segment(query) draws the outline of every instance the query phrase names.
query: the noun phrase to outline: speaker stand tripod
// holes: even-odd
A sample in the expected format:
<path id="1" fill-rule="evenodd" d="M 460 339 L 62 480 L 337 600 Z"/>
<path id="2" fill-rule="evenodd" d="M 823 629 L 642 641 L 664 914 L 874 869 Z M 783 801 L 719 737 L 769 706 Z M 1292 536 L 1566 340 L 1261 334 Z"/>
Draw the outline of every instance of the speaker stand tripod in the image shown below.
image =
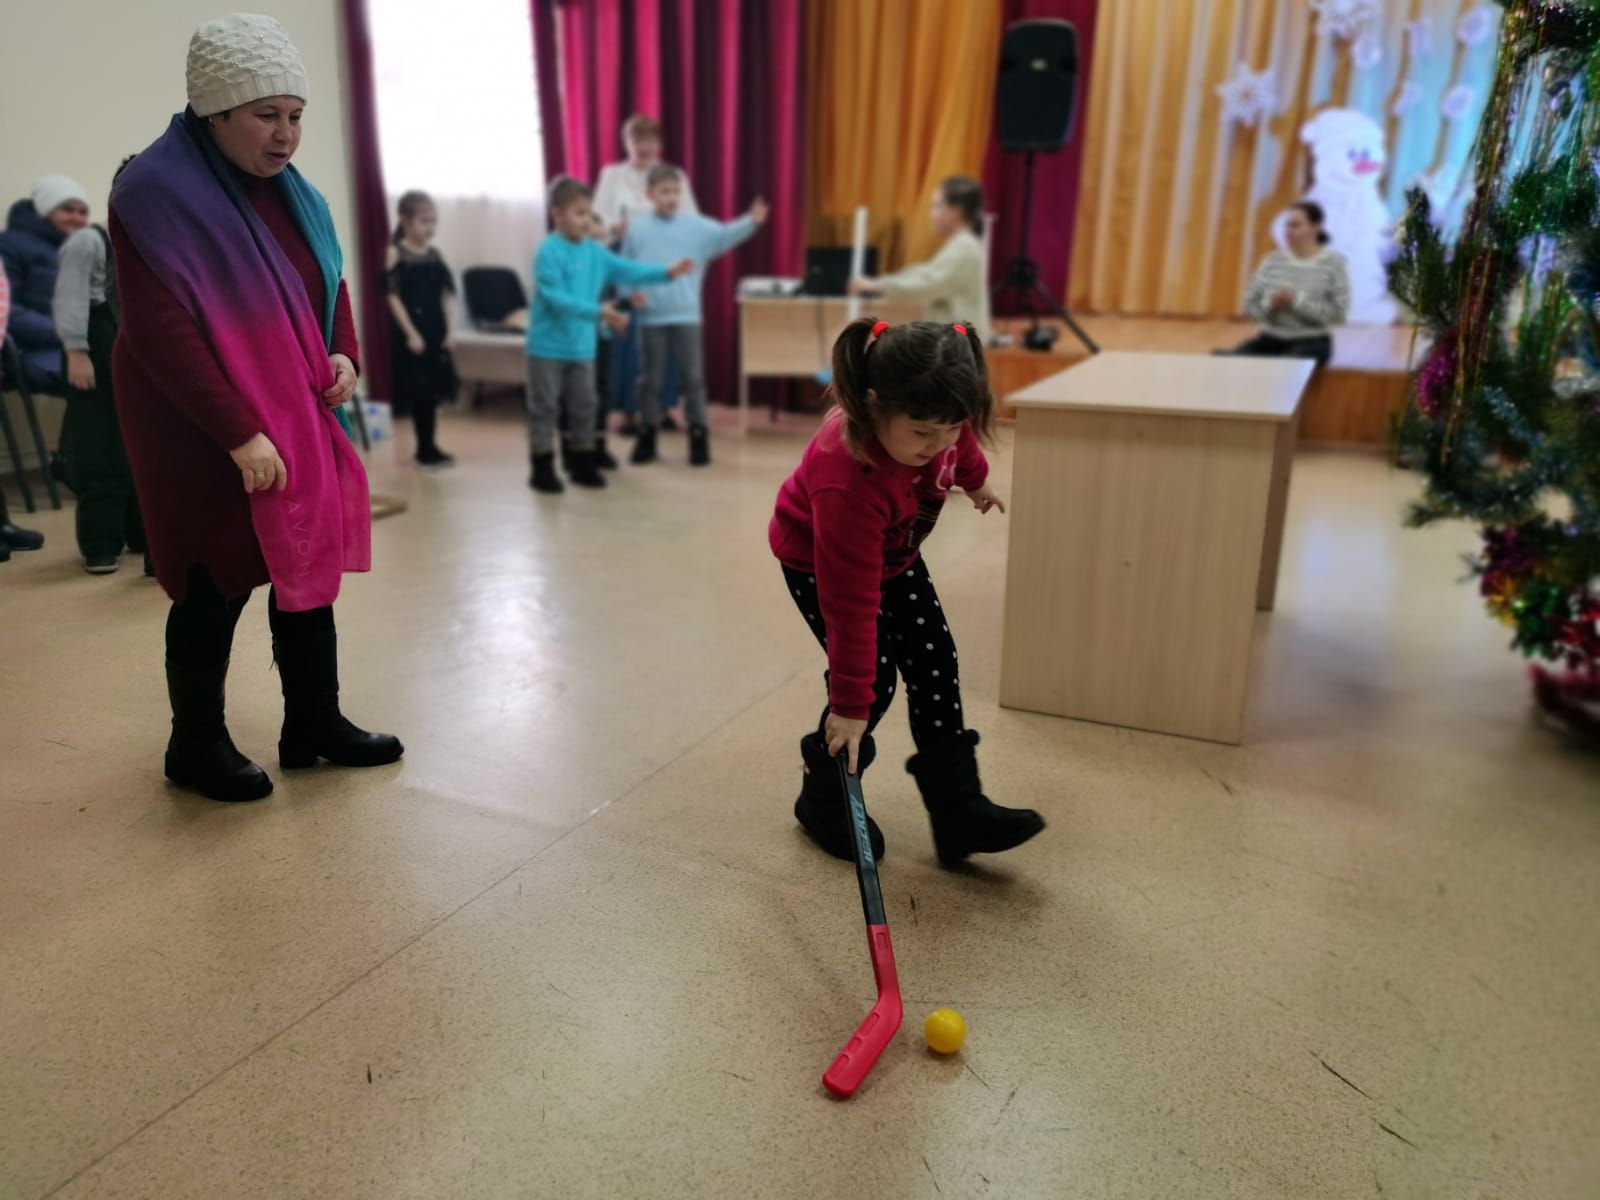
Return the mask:
<path id="1" fill-rule="evenodd" d="M 1054 315 L 1066 325 L 1091 354 L 1099 354 L 1100 348 L 1068 311 L 1039 284 L 1037 263 L 1029 255 L 1033 201 L 1036 152 L 1028 149 L 1025 153 L 1024 191 L 1021 240 L 1018 252 L 1009 262 L 1005 279 L 992 288 L 991 301 L 997 301 L 1011 291 L 1015 291 L 1022 301 L 1023 310 L 1033 319 L 1033 329 L 1038 330 L 1040 312 Z M 1048 343 L 1042 345 L 1030 338 L 1025 340 L 1029 348 L 1048 348 Z"/>

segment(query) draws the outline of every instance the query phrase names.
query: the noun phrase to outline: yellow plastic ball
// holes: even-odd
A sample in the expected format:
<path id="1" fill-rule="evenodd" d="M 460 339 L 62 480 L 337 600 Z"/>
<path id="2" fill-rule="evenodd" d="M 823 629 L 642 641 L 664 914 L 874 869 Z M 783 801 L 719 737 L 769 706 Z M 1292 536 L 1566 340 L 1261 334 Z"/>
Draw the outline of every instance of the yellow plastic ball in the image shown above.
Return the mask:
<path id="1" fill-rule="evenodd" d="M 966 1034 L 965 1021 L 959 1013 L 950 1009 L 938 1009 L 929 1014 L 925 1021 L 924 1034 L 929 1047 L 937 1053 L 947 1055 L 954 1054 L 962 1048 Z"/>

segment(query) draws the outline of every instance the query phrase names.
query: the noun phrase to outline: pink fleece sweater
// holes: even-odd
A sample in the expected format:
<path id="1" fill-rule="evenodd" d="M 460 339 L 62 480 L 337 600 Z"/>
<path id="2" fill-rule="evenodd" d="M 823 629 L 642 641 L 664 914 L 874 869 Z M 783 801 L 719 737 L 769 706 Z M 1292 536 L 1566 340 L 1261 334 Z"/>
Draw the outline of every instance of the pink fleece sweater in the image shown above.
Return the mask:
<path id="1" fill-rule="evenodd" d="M 840 414 L 831 413 L 807 447 L 797 468 L 781 487 L 769 528 L 771 552 L 786 566 L 815 575 L 828 642 L 831 710 L 843 718 L 867 719 L 873 699 L 877 656 L 877 619 L 882 582 L 905 571 L 919 559 L 921 543 L 931 531 L 951 486 L 973 491 L 985 483 L 989 466 L 970 428 L 965 426 L 956 444 L 922 468 L 895 463 L 874 439 L 866 446 L 871 466 L 853 457 L 843 442 Z"/>

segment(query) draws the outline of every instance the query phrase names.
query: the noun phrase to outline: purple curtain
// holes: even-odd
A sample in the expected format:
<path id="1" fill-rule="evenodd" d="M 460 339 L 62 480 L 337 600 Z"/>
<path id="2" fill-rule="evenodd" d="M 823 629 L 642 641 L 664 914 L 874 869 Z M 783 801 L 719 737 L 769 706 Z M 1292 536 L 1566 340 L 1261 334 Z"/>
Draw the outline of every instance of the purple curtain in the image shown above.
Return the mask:
<path id="1" fill-rule="evenodd" d="M 353 175 L 353 203 L 356 232 L 356 257 L 361 305 L 359 323 L 362 352 L 362 373 L 369 398 L 385 400 L 390 397 L 389 318 L 385 300 L 384 265 L 390 229 L 378 138 L 372 49 L 365 0 L 341 0 L 346 74 L 348 85 L 348 139 Z"/>
<path id="2" fill-rule="evenodd" d="M 688 171 L 702 210 L 723 220 L 740 215 L 759 194 L 773 204 L 769 223 L 755 238 L 708 268 L 704 292 L 708 384 L 712 399 L 731 403 L 735 397 L 737 342 L 736 279 L 749 274 L 799 275 L 804 257 L 804 199 L 801 176 L 804 148 L 804 0 L 531 0 L 546 155 L 552 175 L 558 165 L 593 182 L 601 166 L 620 157 L 618 125 L 635 110 L 657 117 L 665 127 L 665 155 Z M 639 69 L 653 55 L 654 69 Z"/>
<path id="3" fill-rule="evenodd" d="M 1039 282 L 1058 302 L 1065 303 L 1080 183 L 1089 75 L 1092 63 L 1098 0 L 1006 0 L 1003 13 L 1006 25 L 1025 18 L 1053 18 L 1073 21 L 1079 36 L 1079 73 L 1071 139 L 1062 151 L 1037 157 L 1032 222 L 1029 252 L 1039 267 Z M 1022 153 L 1003 153 L 992 139 L 985 161 L 984 180 L 986 207 L 997 214 L 996 240 L 991 252 L 991 280 L 997 282 L 1004 277 L 1006 265 L 1020 247 L 1024 173 Z"/>
<path id="4" fill-rule="evenodd" d="M 538 99 L 543 157 L 547 179 L 566 172 L 565 140 L 562 128 L 561 81 L 560 58 L 556 39 L 554 5 L 542 0 L 534 0 L 531 7 L 535 60 L 535 76 Z"/>

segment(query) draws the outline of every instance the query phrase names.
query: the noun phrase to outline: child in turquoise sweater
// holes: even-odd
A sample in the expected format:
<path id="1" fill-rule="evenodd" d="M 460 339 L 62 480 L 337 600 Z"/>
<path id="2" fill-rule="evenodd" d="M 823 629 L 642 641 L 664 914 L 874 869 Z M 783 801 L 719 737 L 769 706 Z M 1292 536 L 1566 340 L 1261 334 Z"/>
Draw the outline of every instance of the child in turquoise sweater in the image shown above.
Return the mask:
<path id="1" fill-rule="evenodd" d="M 684 395 L 689 427 L 689 458 L 691 465 L 704 466 L 710 463 L 707 402 L 703 362 L 702 271 L 698 268 L 752 237 L 768 215 L 768 205 L 758 197 L 746 216 L 725 224 L 692 211 L 680 211 L 686 184 L 681 169 L 660 163 L 650 170 L 646 181 L 653 211 L 632 218 L 622 248 L 623 256 L 647 264 L 664 264 L 686 256 L 698 265 L 690 274 L 671 283 L 654 286 L 635 296 L 633 306 L 643 330 L 643 376 L 638 393 L 639 427 L 631 462 L 638 464 L 656 461 L 661 396 L 669 361 L 675 364 Z"/>
<path id="2" fill-rule="evenodd" d="M 541 492 L 560 493 L 564 488 L 554 469 L 557 417 L 565 400 L 573 453 L 567 469 L 574 485 L 604 487 L 594 447 L 598 401 L 595 386 L 597 327 L 601 321 L 620 333 L 627 329 L 628 317 L 600 298 L 606 285 L 637 286 L 669 282 L 694 270 L 694 262 L 686 258 L 668 267 L 632 263 L 614 254 L 591 238 L 592 193 L 585 184 L 564 176 L 551 186 L 548 203 L 555 231 L 542 242 L 533 262 L 535 290 L 526 341 L 528 361 L 527 405 L 530 425 L 531 487 Z"/>

